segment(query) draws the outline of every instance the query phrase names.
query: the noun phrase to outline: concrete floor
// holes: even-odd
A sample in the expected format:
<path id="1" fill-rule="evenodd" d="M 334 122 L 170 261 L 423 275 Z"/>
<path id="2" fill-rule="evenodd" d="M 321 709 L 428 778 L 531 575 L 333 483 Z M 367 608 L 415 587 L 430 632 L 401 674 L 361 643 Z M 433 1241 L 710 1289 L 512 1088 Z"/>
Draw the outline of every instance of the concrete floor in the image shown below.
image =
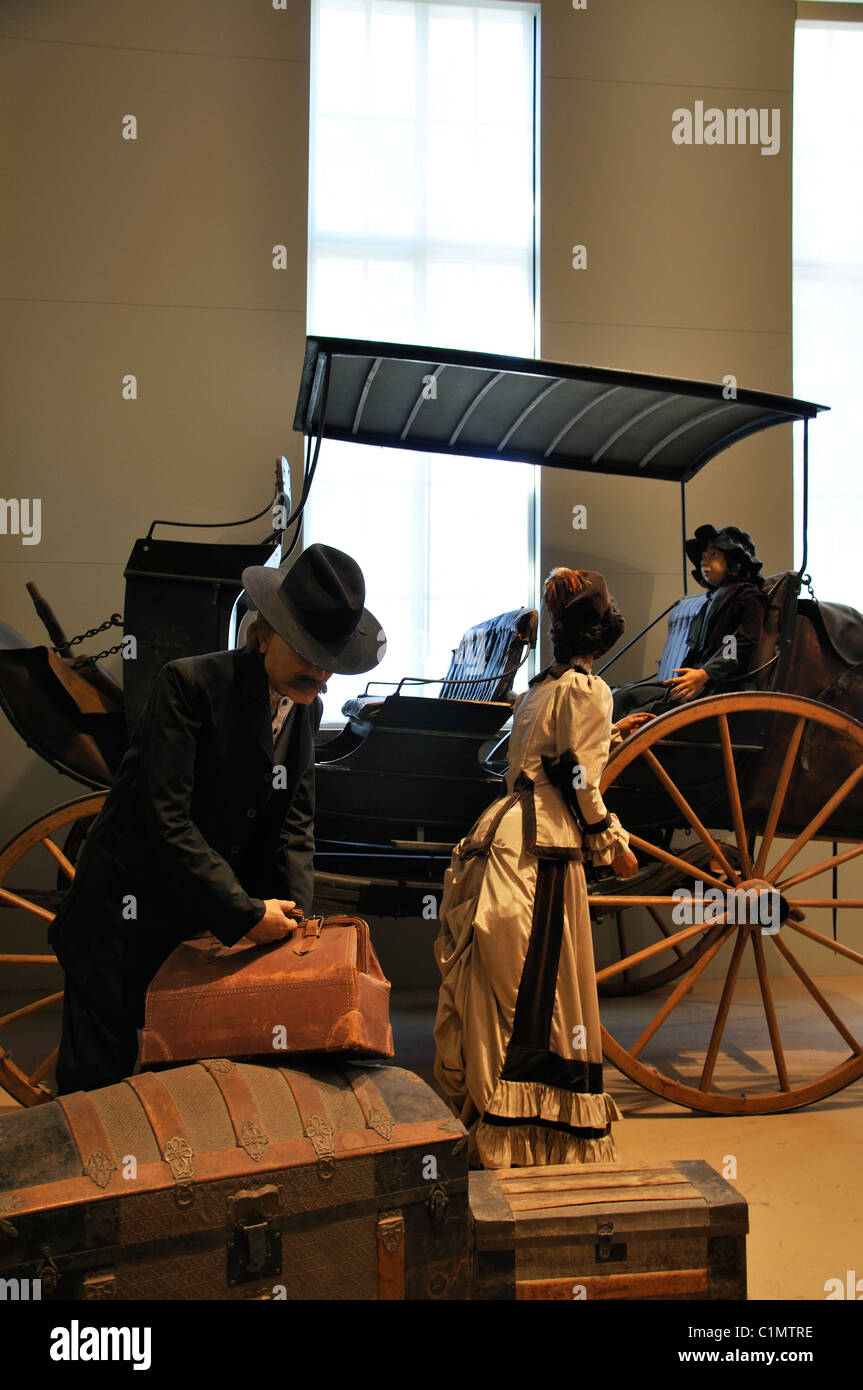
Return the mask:
<path id="1" fill-rule="evenodd" d="M 863 1202 L 859 1183 L 863 1165 L 863 1079 L 805 1109 L 785 1114 L 728 1118 L 696 1113 L 653 1095 L 607 1064 L 606 1085 L 626 1118 L 614 1128 L 619 1159 L 638 1162 L 702 1158 L 730 1179 L 750 1205 L 749 1294 L 751 1299 L 824 1300 L 827 1279 L 846 1280 L 848 1270 L 863 1281 Z M 729 1023 L 729 1049 L 717 1065 L 716 1080 L 719 1089 L 750 1094 L 775 1089 L 775 1072 L 755 983 L 740 981 Z M 705 981 L 694 1001 L 681 1006 L 643 1055 L 645 1063 L 696 1082 L 720 983 Z M 432 1081 L 434 993 L 395 990 L 392 1011 L 397 1063 Z M 792 1084 L 823 1072 L 828 1059 L 840 1060 L 830 1032 L 810 1010 L 796 1005 L 789 1019 L 787 1000 L 782 1012 L 782 1035 Z M 660 1005 L 661 991 L 632 999 L 603 999 L 601 1009 L 604 1026 L 624 1043 L 633 1040 Z M 60 1016 L 42 1013 L 25 1021 L 15 1039 L 14 1056 L 24 1067 L 32 1066 L 55 1044 Z M 863 1037 L 863 987 L 848 977 L 820 980 L 818 984 L 854 1034 Z M 0 1114 L 8 1112 L 8 1098 L 0 1092 Z M 0 1014 L 10 1007 L 9 995 L 0 997 Z"/>

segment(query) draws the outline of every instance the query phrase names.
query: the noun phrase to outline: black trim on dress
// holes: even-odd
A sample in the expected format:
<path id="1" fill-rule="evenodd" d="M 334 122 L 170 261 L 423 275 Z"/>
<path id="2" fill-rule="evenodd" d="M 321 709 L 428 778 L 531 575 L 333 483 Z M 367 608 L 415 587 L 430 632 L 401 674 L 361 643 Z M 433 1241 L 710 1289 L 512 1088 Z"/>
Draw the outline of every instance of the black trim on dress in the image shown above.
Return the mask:
<path id="1" fill-rule="evenodd" d="M 583 853 L 581 847 L 552 846 L 538 845 L 537 840 L 537 826 L 534 793 L 534 783 L 524 772 L 520 772 L 514 784 L 520 795 L 523 819 L 523 843 L 525 850 L 536 857 L 539 861 L 566 862 L 572 861 L 583 862 Z"/>
<path id="2" fill-rule="evenodd" d="M 602 1128 L 574 1127 L 560 1121 L 553 1121 L 536 1116 L 520 1117 L 503 1117 L 486 1111 L 482 1117 L 482 1123 L 497 1127 L 508 1128 L 527 1126 L 535 1126 L 564 1133 L 580 1139 L 595 1140 L 607 1137 L 611 1131 L 611 1123 Z"/>
<path id="3" fill-rule="evenodd" d="M 541 760 L 549 781 L 560 794 L 567 808 L 572 814 L 584 835 L 596 835 L 607 829 L 611 822 L 611 817 L 608 811 L 599 821 L 591 823 L 586 821 L 579 802 L 577 790 L 574 783 L 573 770 L 582 766 L 578 755 L 567 750 L 555 759 L 551 759 L 548 755 L 542 755 Z"/>
<path id="4" fill-rule="evenodd" d="M 500 1077 L 501 1081 L 544 1084 L 571 1092 L 596 1094 L 603 1093 L 602 1064 L 561 1057 L 551 1051 L 550 1041 L 564 923 L 564 892 L 567 868 L 564 863 L 541 859 L 538 864 L 531 931 L 517 996 L 512 1031 Z"/>
<path id="5" fill-rule="evenodd" d="M 530 936 L 517 996 L 510 1046 L 529 1052 L 548 1053 L 563 931 L 565 868 L 564 864 L 545 861 L 538 864 Z M 501 1076 L 503 1080 L 511 1079 L 507 1070 L 509 1050 Z"/>

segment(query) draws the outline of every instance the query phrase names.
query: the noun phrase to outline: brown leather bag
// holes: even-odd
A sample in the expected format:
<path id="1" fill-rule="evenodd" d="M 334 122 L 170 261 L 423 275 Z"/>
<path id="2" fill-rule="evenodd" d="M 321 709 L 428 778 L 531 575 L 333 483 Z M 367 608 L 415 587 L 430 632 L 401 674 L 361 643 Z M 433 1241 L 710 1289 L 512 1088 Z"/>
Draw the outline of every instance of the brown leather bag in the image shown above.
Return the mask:
<path id="1" fill-rule="evenodd" d="M 358 918 L 337 916 L 302 920 L 288 940 L 265 946 L 244 942 L 227 949 L 212 938 L 179 945 L 161 967 L 148 989 L 141 1058 L 142 1065 L 217 1057 L 278 1056 L 306 1052 L 347 1053 L 390 1057 L 394 1051 L 389 1016 L 389 988 L 371 944 L 368 923 Z"/>

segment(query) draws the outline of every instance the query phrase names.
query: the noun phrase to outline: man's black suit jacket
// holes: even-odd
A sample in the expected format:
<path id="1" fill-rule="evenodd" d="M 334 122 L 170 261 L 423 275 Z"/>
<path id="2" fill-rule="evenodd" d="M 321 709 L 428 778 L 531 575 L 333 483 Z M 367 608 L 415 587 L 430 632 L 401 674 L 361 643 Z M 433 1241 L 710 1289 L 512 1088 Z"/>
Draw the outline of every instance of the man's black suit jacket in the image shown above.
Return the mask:
<path id="1" fill-rule="evenodd" d="M 230 946 L 240 939 L 262 916 L 265 898 L 293 899 L 308 914 L 313 896 L 314 739 L 322 714 L 322 701 L 292 707 L 277 743 L 279 758 L 275 767 L 268 684 L 262 656 L 237 650 L 172 661 L 162 668 L 102 811 L 86 839 L 74 881 L 48 934 L 63 967 L 79 991 L 111 1013 L 140 1018 L 146 984 L 178 942 L 206 929 Z"/>

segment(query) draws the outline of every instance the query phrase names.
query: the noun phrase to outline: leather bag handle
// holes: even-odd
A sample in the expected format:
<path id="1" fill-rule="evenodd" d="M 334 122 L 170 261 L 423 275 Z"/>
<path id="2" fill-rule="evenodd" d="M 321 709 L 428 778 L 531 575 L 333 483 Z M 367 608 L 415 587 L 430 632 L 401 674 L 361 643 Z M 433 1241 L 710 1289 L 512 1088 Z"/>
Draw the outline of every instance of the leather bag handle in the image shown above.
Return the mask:
<path id="1" fill-rule="evenodd" d="M 299 955 L 308 955 L 319 943 L 323 922 L 321 918 L 312 917 L 298 922 L 296 930 L 298 935 L 292 946 L 293 953 Z"/>
<path id="2" fill-rule="evenodd" d="M 293 953 L 301 956 L 310 954 L 319 944 L 323 929 L 336 926 L 353 926 L 357 934 L 357 969 L 363 973 L 368 973 L 370 950 L 370 931 L 367 923 L 363 919 L 347 916 L 331 916 L 326 918 L 316 917 L 301 920 L 297 925 L 297 938 L 292 946 Z"/>

